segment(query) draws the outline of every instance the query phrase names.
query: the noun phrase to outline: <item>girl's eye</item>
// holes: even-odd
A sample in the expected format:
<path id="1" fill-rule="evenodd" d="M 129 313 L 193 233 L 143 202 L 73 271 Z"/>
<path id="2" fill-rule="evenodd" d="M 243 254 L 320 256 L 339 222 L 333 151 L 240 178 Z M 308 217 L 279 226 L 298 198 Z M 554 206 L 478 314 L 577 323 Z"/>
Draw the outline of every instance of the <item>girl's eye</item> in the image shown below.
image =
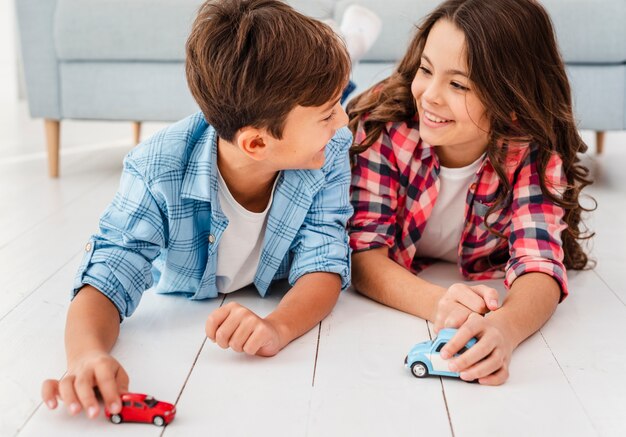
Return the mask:
<path id="1" fill-rule="evenodd" d="M 466 91 L 470 89 L 456 82 L 451 82 L 451 86 L 457 90 Z"/>
<path id="2" fill-rule="evenodd" d="M 335 110 L 334 112 L 333 110 L 330 115 L 322 120 L 325 122 L 327 122 L 332 120 L 336 114 Z"/>
<path id="3" fill-rule="evenodd" d="M 425 67 L 424 66 L 420 66 L 419 69 L 420 70 L 424 73 L 423 74 L 429 75 L 431 74 L 430 70 L 429 70 Z"/>

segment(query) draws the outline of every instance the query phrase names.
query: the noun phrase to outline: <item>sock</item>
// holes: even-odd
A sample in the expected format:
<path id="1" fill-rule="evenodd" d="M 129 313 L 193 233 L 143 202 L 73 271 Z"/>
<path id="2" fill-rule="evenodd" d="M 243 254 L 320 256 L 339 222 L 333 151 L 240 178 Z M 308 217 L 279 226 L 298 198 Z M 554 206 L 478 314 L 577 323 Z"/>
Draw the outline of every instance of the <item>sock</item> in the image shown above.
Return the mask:
<path id="1" fill-rule="evenodd" d="M 382 26 L 382 22 L 378 16 L 371 10 L 357 4 L 353 4 L 347 7 L 343 15 L 340 30 L 344 37 L 349 54 L 353 63 L 358 62 L 373 45 L 380 34 Z"/>

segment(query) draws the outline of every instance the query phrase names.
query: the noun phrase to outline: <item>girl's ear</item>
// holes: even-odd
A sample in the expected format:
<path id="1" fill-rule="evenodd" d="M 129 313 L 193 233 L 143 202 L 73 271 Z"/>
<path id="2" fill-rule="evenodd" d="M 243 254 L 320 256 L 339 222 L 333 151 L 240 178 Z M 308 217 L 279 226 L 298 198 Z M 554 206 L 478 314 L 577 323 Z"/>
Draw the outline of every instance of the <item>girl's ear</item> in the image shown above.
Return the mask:
<path id="1" fill-rule="evenodd" d="M 263 139 L 263 136 L 261 131 L 255 128 L 247 127 L 249 128 L 243 128 L 239 133 L 236 139 L 236 143 L 239 149 L 250 158 L 256 160 L 260 160 L 264 159 L 267 147 Z"/>

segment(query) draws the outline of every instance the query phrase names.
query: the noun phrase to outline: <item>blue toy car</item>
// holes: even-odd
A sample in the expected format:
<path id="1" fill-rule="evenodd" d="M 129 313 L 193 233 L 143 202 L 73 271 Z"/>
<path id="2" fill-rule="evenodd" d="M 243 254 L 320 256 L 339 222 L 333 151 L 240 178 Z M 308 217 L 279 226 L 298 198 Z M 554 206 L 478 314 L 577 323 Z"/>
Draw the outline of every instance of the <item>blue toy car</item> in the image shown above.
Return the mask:
<path id="1" fill-rule="evenodd" d="M 418 378 L 423 378 L 429 375 L 435 375 L 459 377 L 459 373 L 451 372 L 448 368 L 448 361 L 441 358 L 440 353 L 441 349 L 445 346 L 456 333 L 456 329 L 447 328 L 440 330 L 436 340 L 422 342 L 414 345 L 405 358 L 405 366 L 409 368 L 414 376 Z M 454 356 L 458 356 L 474 345 L 477 341 L 474 337 Z"/>

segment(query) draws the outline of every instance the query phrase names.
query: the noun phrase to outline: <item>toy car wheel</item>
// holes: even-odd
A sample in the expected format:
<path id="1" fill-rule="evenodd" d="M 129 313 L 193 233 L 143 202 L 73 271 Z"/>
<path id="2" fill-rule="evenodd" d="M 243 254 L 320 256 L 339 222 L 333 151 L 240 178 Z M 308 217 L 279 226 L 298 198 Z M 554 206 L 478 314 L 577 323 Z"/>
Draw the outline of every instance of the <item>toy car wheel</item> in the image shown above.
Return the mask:
<path id="1" fill-rule="evenodd" d="M 423 363 L 418 361 L 418 362 L 413 363 L 411 366 L 411 371 L 414 376 L 418 378 L 423 378 L 427 376 L 428 376 L 428 370 L 427 366 Z"/>
<path id="2" fill-rule="evenodd" d="M 164 417 L 159 416 L 155 416 L 153 419 L 153 424 L 160 427 L 160 426 L 164 426 L 165 422 L 163 418 Z"/>
<path id="3" fill-rule="evenodd" d="M 121 415 L 119 414 L 114 414 L 110 416 L 110 421 L 115 424 L 120 424 L 123 420 Z"/>

